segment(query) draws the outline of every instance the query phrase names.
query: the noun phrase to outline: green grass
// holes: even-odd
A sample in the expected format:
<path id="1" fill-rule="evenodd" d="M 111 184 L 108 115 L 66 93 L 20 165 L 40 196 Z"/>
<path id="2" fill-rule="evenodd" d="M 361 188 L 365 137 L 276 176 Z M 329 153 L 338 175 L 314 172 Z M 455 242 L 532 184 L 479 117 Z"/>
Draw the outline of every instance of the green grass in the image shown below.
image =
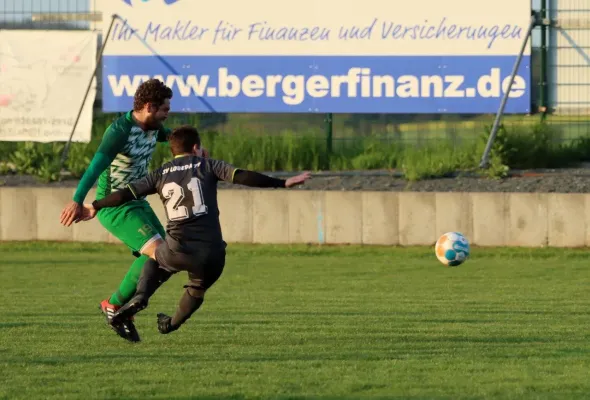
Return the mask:
<path id="1" fill-rule="evenodd" d="M 589 254 L 584 250 L 553 250 L 473 249 L 473 258 L 459 268 L 447 269 L 437 262 L 431 248 L 294 247 L 230 245 L 225 274 L 207 295 L 206 303 L 181 330 L 165 336 L 156 333 L 155 313 L 174 311 L 186 276 L 176 275 L 155 295 L 148 309 L 136 316 L 143 343 L 130 345 L 108 330 L 97 310 L 97 303 L 114 289 L 132 259 L 123 246 L 72 244 L 1 243 L 0 292 L 3 319 L 0 323 L 0 399 L 100 398 L 135 399 L 263 399 L 491 399 L 583 399 L 590 393 L 590 369 Z"/>

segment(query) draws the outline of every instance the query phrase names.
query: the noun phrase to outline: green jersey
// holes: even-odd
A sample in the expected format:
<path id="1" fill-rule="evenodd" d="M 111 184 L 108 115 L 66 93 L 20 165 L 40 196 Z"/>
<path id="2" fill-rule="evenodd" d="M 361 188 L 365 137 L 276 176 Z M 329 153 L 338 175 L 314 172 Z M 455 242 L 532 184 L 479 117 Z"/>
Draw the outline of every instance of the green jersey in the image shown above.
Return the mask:
<path id="1" fill-rule="evenodd" d="M 115 120 L 107 129 L 100 145 L 90 165 L 81 180 L 74 196 L 76 202 L 82 203 L 88 193 L 98 178 L 97 199 L 103 198 L 110 193 L 124 188 L 133 181 L 143 178 L 149 173 L 149 166 L 157 142 L 167 141 L 170 129 L 144 131 L 133 119 L 131 111 Z"/>

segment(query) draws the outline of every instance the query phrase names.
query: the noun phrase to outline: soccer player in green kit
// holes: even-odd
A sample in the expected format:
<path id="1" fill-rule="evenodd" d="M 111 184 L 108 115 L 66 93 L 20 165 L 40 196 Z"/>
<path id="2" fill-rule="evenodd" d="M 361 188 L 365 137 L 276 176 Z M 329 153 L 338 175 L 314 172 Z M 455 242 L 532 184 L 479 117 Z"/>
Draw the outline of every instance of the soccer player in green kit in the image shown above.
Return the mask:
<path id="1" fill-rule="evenodd" d="M 162 126 L 169 113 L 172 90 L 159 80 L 151 79 L 141 84 L 135 93 L 133 109 L 117 119 L 107 128 L 101 143 L 88 168 L 82 177 L 72 200 L 62 211 L 60 220 L 63 225 L 68 226 L 82 218 L 83 204 L 88 193 L 98 179 L 96 199 L 101 199 L 113 192 L 126 188 L 128 184 L 148 175 L 150 162 L 157 142 L 166 142 L 171 131 Z M 145 198 L 141 198 L 118 207 L 101 210 L 96 216 L 103 227 L 129 247 L 137 258 L 132 264 L 116 292 L 101 302 L 100 307 L 108 322 L 119 308 L 133 297 L 142 268 L 151 253 L 151 248 L 158 240 L 165 238 L 165 230 Z M 128 320 L 125 327 L 132 336 L 138 335 L 133 322 Z"/>

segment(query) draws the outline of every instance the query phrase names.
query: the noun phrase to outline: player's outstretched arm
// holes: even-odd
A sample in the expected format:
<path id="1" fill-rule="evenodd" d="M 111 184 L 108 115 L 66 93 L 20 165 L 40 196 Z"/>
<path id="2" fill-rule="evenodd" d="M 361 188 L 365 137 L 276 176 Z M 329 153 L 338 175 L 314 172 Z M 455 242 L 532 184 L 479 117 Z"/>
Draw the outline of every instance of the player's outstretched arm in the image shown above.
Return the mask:
<path id="1" fill-rule="evenodd" d="M 112 193 L 102 199 L 93 201 L 91 204 L 84 204 L 79 218 L 74 222 L 76 223 L 93 219 L 101 208 L 117 207 L 135 199 L 135 196 L 130 188 L 126 188 Z"/>
<path id="2" fill-rule="evenodd" d="M 116 191 L 99 200 L 95 200 L 92 204 L 85 204 L 82 211 L 80 221 L 87 221 L 93 218 L 99 210 L 105 208 L 116 207 L 124 204 L 128 202 L 157 192 L 157 180 L 161 173 L 161 168 L 156 170 L 145 177 L 131 183 L 124 189 Z"/>
<path id="3" fill-rule="evenodd" d="M 83 202 L 90 190 L 104 170 L 108 168 L 115 158 L 118 153 L 122 150 L 126 142 L 127 136 L 110 127 L 105 133 L 104 137 L 88 168 L 83 175 L 78 185 L 72 200 L 63 209 L 60 216 L 60 222 L 65 226 L 69 226 L 74 222 L 81 218 L 83 211 Z"/>
<path id="4" fill-rule="evenodd" d="M 311 178 L 311 175 L 308 171 L 285 180 L 273 177 L 254 171 L 236 168 L 232 165 L 223 161 L 208 158 L 208 162 L 214 174 L 219 180 L 252 187 L 267 188 L 289 188 L 303 184 L 307 180 Z"/>
<path id="5" fill-rule="evenodd" d="M 232 183 L 253 187 L 268 188 L 289 188 L 304 184 L 306 180 L 310 179 L 311 175 L 309 172 L 305 172 L 296 176 L 286 179 L 287 180 L 271 177 L 264 174 L 253 171 L 237 169 L 233 175 Z"/>
<path id="6" fill-rule="evenodd" d="M 117 207 L 124 204 L 128 202 L 136 199 L 135 195 L 130 187 L 114 192 L 110 194 L 102 199 L 93 201 L 92 206 L 96 211 L 98 211 L 103 208 Z"/>

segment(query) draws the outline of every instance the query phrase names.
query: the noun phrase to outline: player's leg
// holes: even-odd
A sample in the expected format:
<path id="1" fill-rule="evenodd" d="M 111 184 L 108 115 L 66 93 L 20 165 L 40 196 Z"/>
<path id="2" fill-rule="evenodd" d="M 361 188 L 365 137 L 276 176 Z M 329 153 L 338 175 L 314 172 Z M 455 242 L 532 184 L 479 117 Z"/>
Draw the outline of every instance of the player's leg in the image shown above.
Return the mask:
<path id="1" fill-rule="evenodd" d="M 111 328 L 122 338 L 132 342 L 140 342 L 140 337 L 133 322 L 134 315 L 146 307 L 149 299 L 161 285 L 169 279 L 172 273 L 159 268 L 158 263 L 149 257 L 143 268 L 138 281 L 136 293 L 131 300 L 113 312 L 108 323 Z"/>
<path id="2" fill-rule="evenodd" d="M 117 325 L 130 318 L 147 307 L 150 298 L 163 283 L 168 280 L 171 275 L 181 270 L 185 270 L 185 266 L 193 264 L 195 260 L 192 256 L 181 253 L 171 251 L 167 242 L 159 239 L 150 243 L 143 248 L 142 252 L 150 257 L 143 267 L 134 296 L 115 313 L 112 319 L 112 323 Z"/>
<path id="3" fill-rule="evenodd" d="M 164 234 L 164 230 L 146 201 L 140 201 L 116 208 L 101 210 L 98 216 L 100 222 L 107 230 L 134 251 L 142 252 L 154 245 L 159 240 L 161 241 Z M 131 319 L 112 325 L 112 318 L 120 307 L 133 296 L 143 266 L 149 257 L 143 254 L 133 262 L 118 289 L 110 298 L 102 301 L 100 307 L 110 327 L 120 336 L 128 340 L 136 342 L 140 340 L 139 335 Z"/>
<path id="4" fill-rule="evenodd" d="M 181 325 L 185 323 L 200 307 L 203 303 L 206 290 L 203 284 L 203 280 L 197 277 L 193 274 L 189 272 L 189 282 L 184 286 L 185 290 L 181 298 L 177 309 L 173 317 L 160 313 L 157 314 L 158 322 L 158 329 L 160 333 L 167 334 L 179 329 Z"/>
<path id="5" fill-rule="evenodd" d="M 147 307 L 150 298 L 162 284 L 168 280 L 173 273 L 160 267 L 156 260 L 150 258 L 146 261 L 137 284 L 135 295 L 114 314 L 112 320 L 112 324 L 118 324 L 126 320 L 131 318 L 136 314 Z"/>
<path id="6" fill-rule="evenodd" d="M 118 288 L 108 299 L 102 302 L 115 310 L 131 299 L 135 292 L 138 280 L 142 269 L 149 257 L 148 253 L 150 246 L 154 246 L 158 240 L 162 240 L 165 236 L 165 231 L 155 214 L 146 201 L 141 201 L 129 206 L 118 207 L 111 210 L 102 210 L 99 214 L 99 220 L 104 227 L 133 251 L 141 254 L 133 262 Z"/>
<path id="7" fill-rule="evenodd" d="M 172 332 L 180 328 L 203 304 L 206 291 L 218 280 L 222 273 L 225 265 L 225 248 L 221 249 L 210 249 L 207 255 L 205 262 L 193 264 L 189 269 L 189 282 L 184 286 L 185 290 L 181 298 L 177 309 L 173 317 L 170 317 L 162 313 L 157 314 L 158 322 L 158 329 L 160 333 L 165 334 Z"/>

